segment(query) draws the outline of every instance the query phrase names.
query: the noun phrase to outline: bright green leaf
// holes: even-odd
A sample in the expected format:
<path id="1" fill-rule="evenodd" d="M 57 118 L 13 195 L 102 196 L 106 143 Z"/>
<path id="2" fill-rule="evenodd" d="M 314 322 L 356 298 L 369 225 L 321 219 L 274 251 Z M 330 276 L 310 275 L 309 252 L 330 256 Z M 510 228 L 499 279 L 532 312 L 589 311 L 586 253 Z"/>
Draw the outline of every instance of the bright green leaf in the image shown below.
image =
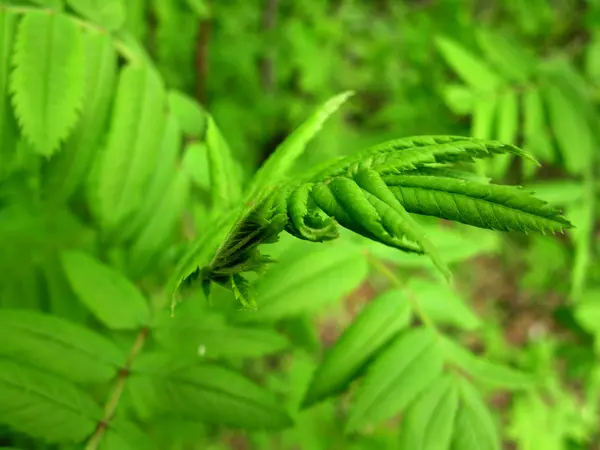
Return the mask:
<path id="1" fill-rule="evenodd" d="M 455 379 L 448 375 L 443 375 L 433 383 L 432 387 L 422 393 L 406 412 L 401 431 L 401 449 L 438 450 L 448 450 L 453 432 L 455 418 L 459 404 L 458 390 L 455 385 Z"/>
<path id="2" fill-rule="evenodd" d="M 303 406 L 307 407 L 333 394 L 341 392 L 349 384 L 377 353 L 396 334 L 408 325 L 411 317 L 409 301 L 401 290 L 391 290 L 380 296 L 367 305 L 349 327 L 344 332 L 333 347 L 327 351 L 313 378 L 303 401 Z"/>
<path id="3" fill-rule="evenodd" d="M 62 261 L 64 269 L 72 287 L 81 300 L 98 319 L 109 328 L 117 330 L 134 330 L 146 325 L 149 319 L 149 311 L 147 303 L 140 291 L 128 280 L 121 274 L 114 269 L 103 264 L 91 256 L 80 251 L 67 251 L 62 253 Z"/>
<path id="4" fill-rule="evenodd" d="M 14 360 L 24 362 L 58 374 L 76 382 L 87 383 L 108 382 L 125 362 L 125 356 L 114 344 L 104 337 L 75 323 L 39 312 L 23 310 L 1 309 L 0 314 L 0 355 L 9 357 Z"/>
<path id="5" fill-rule="evenodd" d="M 122 0 L 67 0 L 68 5 L 78 13 L 90 20 L 94 21 L 112 31 L 119 29 L 124 23 L 126 14 L 125 7 Z"/>
<path id="6" fill-rule="evenodd" d="M 480 28 L 476 35 L 478 43 L 482 49 L 487 60 L 491 63 L 507 78 L 513 81 L 520 82 L 524 82 L 529 79 L 535 68 L 533 63 L 535 56 L 528 53 L 520 43 L 516 42 L 504 33 L 500 33 L 488 28 Z"/>
<path id="7" fill-rule="evenodd" d="M 42 11 L 31 11 L 26 14 L 20 23 L 14 55 L 15 69 L 11 76 L 11 89 L 13 93 L 13 102 L 17 117 L 25 135 L 39 154 L 49 157 L 56 152 L 60 144 L 71 132 L 78 119 L 84 92 L 85 63 L 82 33 L 76 23 L 63 14 L 48 14 Z"/>
<path id="8" fill-rule="evenodd" d="M 184 134 L 188 136 L 195 137 L 201 136 L 205 129 L 207 117 L 205 112 L 197 101 L 182 92 L 175 90 L 171 90 L 168 94 L 168 102 L 170 110 L 174 114 L 178 121 Z"/>
<path id="9" fill-rule="evenodd" d="M 401 412 L 411 404 L 420 393 L 429 388 L 437 377 L 441 374 L 444 362 L 441 350 L 438 346 L 436 333 L 427 329 L 417 329 L 407 332 L 399 337 L 383 352 L 379 355 L 374 363 L 370 366 L 363 382 L 356 394 L 350 413 L 346 429 L 350 431 L 356 430 L 368 424 L 373 424 L 389 418 L 395 414 Z"/>
<path id="10" fill-rule="evenodd" d="M 55 443 L 81 442 L 92 434 L 97 424 L 102 418 L 102 410 L 86 393 L 62 378 L 21 365 L 0 358 L 0 419 L 0 423 L 31 436 Z"/>

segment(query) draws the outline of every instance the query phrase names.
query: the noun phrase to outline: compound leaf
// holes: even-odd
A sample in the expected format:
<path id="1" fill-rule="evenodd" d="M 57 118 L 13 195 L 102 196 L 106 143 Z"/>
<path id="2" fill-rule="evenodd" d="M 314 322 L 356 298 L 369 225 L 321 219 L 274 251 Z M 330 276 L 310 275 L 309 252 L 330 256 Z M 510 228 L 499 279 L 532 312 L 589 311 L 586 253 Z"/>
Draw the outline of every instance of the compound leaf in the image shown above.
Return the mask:
<path id="1" fill-rule="evenodd" d="M 57 150 L 60 144 L 69 134 L 77 121 L 84 93 L 85 67 L 82 33 L 76 23 L 61 13 L 49 14 L 42 11 L 31 11 L 26 13 L 19 26 L 13 61 L 15 67 L 11 79 L 11 87 L 16 115 L 25 135 L 39 154 L 49 157 Z"/>
<path id="2" fill-rule="evenodd" d="M 409 301 L 401 290 L 391 290 L 380 296 L 368 304 L 338 340 L 332 348 L 328 350 L 322 362 L 318 367 L 312 379 L 303 401 L 303 406 L 307 407 L 329 396 L 343 391 L 347 386 L 372 359 L 383 346 L 388 343 L 391 338 L 408 325 L 411 317 Z"/>

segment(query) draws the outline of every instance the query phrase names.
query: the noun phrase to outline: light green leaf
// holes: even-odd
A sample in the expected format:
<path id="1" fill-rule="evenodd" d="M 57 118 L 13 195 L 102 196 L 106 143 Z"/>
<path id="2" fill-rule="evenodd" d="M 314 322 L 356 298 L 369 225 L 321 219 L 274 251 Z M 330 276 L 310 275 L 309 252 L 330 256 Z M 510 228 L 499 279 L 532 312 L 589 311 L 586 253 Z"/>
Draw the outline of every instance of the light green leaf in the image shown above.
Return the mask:
<path id="1" fill-rule="evenodd" d="M 257 172 L 248 191 L 247 199 L 251 198 L 270 184 L 275 184 L 282 180 L 288 173 L 305 150 L 306 146 L 321 129 L 324 124 L 331 115 L 336 112 L 347 99 L 353 95 L 353 92 L 347 91 L 328 100 L 322 105 L 275 149 L 274 153 L 269 158 Z"/>
<path id="2" fill-rule="evenodd" d="M 401 429 L 401 449 L 436 450 L 445 450 L 449 448 L 459 403 L 458 391 L 455 385 L 455 380 L 452 376 L 444 374 L 435 381 L 431 388 L 422 393 L 406 412 Z"/>
<path id="3" fill-rule="evenodd" d="M 522 101 L 524 128 L 523 126 L 524 144 L 525 148 L 541 161 L 548 162 L 553 162 L 555 159 L 555 152 L 550 135 L 541 92 L 538 87 L 531 87 L 523 94 Z M 536 168 L 530 162 L 525 162 L 524 168 L 527 175 L 532 175 Z"/>
<path id="4" fill-rule="evenodd" d="M 16 115 L 25 135 L 39 154 L 49 157 L 57 150 L 60 144 L 71 132 L 78 119 L 84 92 L 85 64 L 82 33 L 77 24 L 61 13 L 49 14 L 42 11 L 31 11 L 25 14 L 19 26 L 13 61 L 15 68 L 11 76 L 11 87 Z"/>
<path id="5" fill-rule="evenodd" d="M 550 123 L 567 170 L 573 174 L 582 174 L 590 165 L 597 145 L 585 115 L 576 105 L 573 98 L 569 96 L 560 87 L 553 85 L 546 88 L 545 95 L 549 111 Z"/>
<path id="6" fill-rule="evenodd" d="M 402 175 L 383 177 L 386 183 L 408 212 L 437 217 L 455 221 L 478 227 L 507 231 L 513 230 L 528 231 L 555 232 L 570 228 L 571 224 L 556 210 L 543 201 L 535 198 L 530 193 L 508 186 L 479 183 L 442 177 Z"/>
<path id="7" fill-rule="evenodd" d="M 164 346 L 184 356 L 213 358 L 217 357 L 236 358 L 240 357 L 244 358 L 259 357 L 283 350 L 289 345 L 286 338 L 272 329 L 261 327 L 242 327 L 228 324 L 224 316 L 204 307 L 198 302 L 188 302 L 180 306 L 180 313 L 173 318 L 163 314 L 154 326 L 154 334 L 157 340 Z"/>
<path id="8" fill-rule="evenodd" d="M 184 134 L 193 137 L 200 137 L 203 133 L 207 122 L 206 113 L 198 102 L 184 93 L 176 90 L 170 90 L 168 94 L 168 102 L 170 110 L 174 114 L 178 121 Z"/>
<path id="9" fill-rule="evenodd" d="M 581 199 L 584 193 L 584 188 L 581 182 L 568 180 L 560 180 L 556 179 L 551 181 L 541 181 L 534 183 L 528 184 L 524 187 L 530 192 L 534 192 L 537 197 L 547 202 L 553 206 L 563 206 L 576 203 Z"/>
<path id="10" fill-rule="evenodd" d="M 79 14 L 91 20 L 96 22 L 112 31 L 119 29 L 124 24 L 126 12 L 122 0 L 67 0 L 68 5 Z"/>
<path id="11" fill-rule="evenodd" d="M 59 199 L 67 199 L 86 180 L 99 152 L 100 141 L 105 129 L 109 109 L 112 99 L 116 75 L 117 57 L 110 34 L 91 31 L 84 33 L 85 65 L 85 87 L 84 100 L 80 119 L 73 132 L 66 141 L 61 151 L 50 160 L 46 169 L 44 182 L 47 186 L 48 196 Z"/>
<path id="12" fill-rule="evenodd" d="M 98 319 L 109 328 L 117 330 L 134 330 L 146 325 L 149 320 L 149 309 L 146 301 L 137 288 L 121 274 L 112 268 L 105 265 L 88 254 L 76 250 L 63 252 L 61 256 L 64 269 L 72 287 L 81 300 Z"/>
<path id="13" fill-rule="evenodd" d="M 471 89 L 462 85 L 450 84 L 443 88 L 443 94 L 446 103 L 455 114 L 464 115 L 472 113 L 475 102 L 475 97 Z"/>
<path id="14" fill-rule="evenodd" d="M 535 376 L 509 367 L 501 365 L 480 357 L 475 356 L 466 349 L 448 338 L 444 337 L 441 342 L 443 349 L 449 363 L 455 364 L 476 380 L 492 388 L 524 389 L 535 387 L 538 382 Z"/>
<path id="15" fill-rule="evenodd" d="M 359 286 L 367 276 L 368 268 L 366 260 L 358 247 L 341 242 L 324 243 L 319 245 L 299 241 L 294 243 L 287 253 L 280 258 L 278 264 L 273 265 L 256 283 L 255 289 L 258 311 L 240 313 L 236 316 L 236 320 L 247 322 L 272 321 L 306 312 L 318 310 L 326 304 L 338 300 Z"/>
<path id="16" fill-rule="evenodd" d="M 480 28 L 476 34 L 478 43 L 482 49 L 487 60 L 491 62 L 502 74 L 506 78 L 516 82 L 526 82 L 533 73 L 535 66 L 531 61 L 535 61 L 535 55 L 531 55 L 526 51 L 521 43 L 516 42 L 504 33 L 501 34 L 489 28 Z"/>
<path id="17" fill-rule="evenodd" d="M 418 304 L 420 309 L 432 320 L 437 323 L 447 325 L 452 325 L 465 330 L 472 330 L 476 329 L 482 325 L 481 319 L 477 317 L 462 298 L 446 283 L 441 283 L 419 278 L 411 278 L 407 286 L 407 288 Z"/>
<path id="18" fill-rule="evenodd" d="M 86 393 L 62 378 L 49 374 L 0 358 L 0 418 L 0 422 L 18 431 L 51 443 L 79 443 L 91 435 L 97 424 L 102 418 L 102 410 Z"/>
<path id="19" fill-rule="evenodd" d="M 136 217 L 146 195 L 148 186 L 158 157 L 166 117 L 165 110 L 165 94 L 161 79 L 154 69 L 145 66 L 127 65 L 120 73 L 107 143 L 101 157 L 95 193 L 97 213 L 102 226 L 106 231 L 117 232 L 121 235 L 126 235 L 135 223 L 132 219 Z"/>
<path id="20" fill-rule="evenodd" d="M 450 65 L 463 81 L 476 90 L 484 92 L 490 92 L 495 90 L 502 84 L 502 80 L 498 76 L 486 63 L 474 55 L 467 49 L 455 41 L 446 37 L 441 36 L 436 39 L 436 44 L 439 50 L 446 61 Z"/>
<path id="21" fill-rule="evenodd" d="M 39 5 L 43 7 L 47 7 L 56 11 L 62 11 L 63 7 L 63 0 L 29 0 L 33 3 Z"/>
<path id="22" fill-rule="evenodd" d="M 212 188 L 212 203 L 214 208 L 225 209 L 237 205 L 239 202 L 241 194 L 241 186 L 240 171 L 237 162 L 233 158 L 232 153 L 225 139 L 216 124 L 212 116 L 208 116 L 207 122 L 206 139 L 205 137 L 208 155 L 210 177 Z"/>
<path id="23" fill-rule="evenodd" d="M 452 450 L 500 450 L 500 445 L 498 431 L 490 412 L 477 390 L 467 381 L 463 379 L 458 380 L 460 392 L 460 405 L 456 418 L 452 446 Z"/>
<path id="24" fill-rule="evenodd" d="M 154 206 L 154 213 L 149 216 L 148 220 L 131 247 L 130 262 L 136 271 L 144 269 L 146 265 L 153 262 L 154 258 L 158 257 L 173 235 L 182 219 L 182 215 L 189 197 L 190 181 L 187 173 L 182 170 L 175 170 L 170 184 L 164 192 L 162 197 Z"/>
<path id="25" fill-rule="evenodd" d="M 226 368 L 207 364 L 174 371 L 166 376 L 164 380 L 165 398 L 169 400 L 171 410 L 206 423 L 251 429 L 280 429 L 292 425 L 291 419 L 278 400 L 270 393 L 239 374 Z"/>
<path id="26" fill-rule="evenodd" d="M 14 156 L 14 150 L 18 138 L 19 130 L 11 107 L 9 87 L 9 78 L 12 68 L 11 61 L 15 39 L 19 16 L 15 13 L 5 8 L 0 8 L 0 36 L 4 37 L 0 43 L 0 141 L 2 145 L 0 148 L 0 181 L 9 173 L 8 168 Z"/>
<path id="27" fill-rule="evenodd" d="M 517 140 L 519 129 L 519 105 L 517 92 L 513 90 L 509 90 L 501 96 L 499 101 L 498 120 L 498 126 L 497 139 L 502 142 L 515 144 Z M 492 161 L 492 173 L 495 178 L 499 179 L 505 176 L 513 157 L 514 156 L 510 154 L 496 156 Z"/>
<path id="28" fill-rule="evenodd" d="M 498 96 L 494 94 L 495 95 L 489 95 L 481 96 L 475 99 L 471 124 L 471 133 L 473 137 L 481 139 L 491 139 L 495 134 L 496 117 L 498 113 L 499 101 Z M 477 161 L 478 174 L 482 175 L 487 172 L 485 161 Z"/>
<path id="29" fill-rule="evenodd" d="M 600 338 L 600 289 L 590 289 L 585 292 L 579 300 L 574 310 L 575 317 L 584 329 L 595 335 L 597 340 Z"/>
<path id="30" fill-rule="evenodd" d="M 210 16 L 210 10 L 206 0 L 186 0 L 187 3 L 197 16 L 201 18 L 205 18 Z"/>
<path id="31" fill-rule="evenodd" d="M 3 309 L 0 312 L 0 355 L 8 357 L 16 361 L 21 361 L 55 373 L 76 382 L 87 383 L 99 383 L 109 381 L 124 363 L 126 358 L 114 344 L 104 337 L 75 323 L 35 311 Z"/>
<path id="32" fill-rule="evenodd" d="M 408 325 L 411 317 L 410 305 L 404 293 L 399 290 L 391 290 L 380 296 L 368 304 L 338 340 L 333 348 L 329 349 L 313 377 L 302 403 L 303 407 L 311 406 L 329 396 L 343 391 L 347 386 L 372 359 L 382 347 L 386 345 L 392 337 Z"/>
<path id="33" fill-rule="evenodd" d="M 207 148 L 206 145 L 200 142 L 193 142 L 186 147 L 182 165 L 184 169 L 188 174 L 196 186 L 209 192 L 211 186 L 209 169 Z"/>
<path id="34" fill-rule="evenodd" d="M 575 254 L 571 276 L 571 298 L 576 301 L 581 295 L 585 287 L 589 267 L 592 262 L 592 243 L 594 238 L 596 213 L 595 206 L 597 196 L 595 190 L 595 184 L 591 174 L 588 174 L 584 182 L 583 198 L 577 203 L 573 204 L 568 207 L 569 214 L 576 228 L 568 231 L 575 244 Z"/>
<path id="35" fill-rule="evenodd" d="M 405 333 L 394 341 L 377 359 L 369 368 L 363 383 L 358 390 L 353 404 L 351 408 L 346 429 L 350 431 L 356 430 L 368 424 L 373 424 L 389 418 L 395 414 L 405 410 L 420 393 L 429 388 L 437 377 L 441 374 L 443 366 L 443 355 L 436 341 L 437 337 L 434 331 L 426 329 L 416 329 Z"/>

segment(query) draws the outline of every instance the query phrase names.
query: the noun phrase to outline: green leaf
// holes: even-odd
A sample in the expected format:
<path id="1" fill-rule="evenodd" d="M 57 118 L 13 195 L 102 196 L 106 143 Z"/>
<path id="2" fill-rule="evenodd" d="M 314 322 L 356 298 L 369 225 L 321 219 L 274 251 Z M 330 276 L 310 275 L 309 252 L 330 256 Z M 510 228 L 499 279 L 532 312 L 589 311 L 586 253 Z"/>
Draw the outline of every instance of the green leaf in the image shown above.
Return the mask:
<path id="1" fill-rule="evenodd" d="M 356 430 L 368 424 L 373 424 L 389 418 L 395 414 L 405 410 L 418 395 L 430 386 L 441 373 L 443 366 L 443 356 L 436 342 L 437 337 L 434 331 L 426 329 L 416 329 L 405 333 L 394 341 L 377 359 L 369 368 L 364 380 L 357 392 L 350 413 L 346 429 L 350 431 Z"/>
<path id="2" fill-rule="evenodd" d="M 443 94 L 446 103 L 455 114 L 462 115 L 466 115 L 472 112 L 475 103 L 475 99 L 472 90 L 468 87 L 462 85 L 450 84 L 443 88 Z"/>
<path id="3" fill-rule="evenodd" d="M 126 14 L 125 7 L 121 0 L 67 0 L 68 5 L 79 14 L 102 25 L 112 31 L 119 29 L 124 23 Z"/>
<path id="4" fill-rule="evenodd" d="M 9 82 L 9 76 L 11 72 L 11 62 L 19 16 L 15 13 L 5 8 L 0 8 L 0 35 L 3 37 L 0 43 L 0 142 L 2 142 L 0 149 L 0 182 L 8 173 L 8 168 L 14 156 L 14 150 L 18 138 L 19 130 L 13 112 L 10 101 Z"/>
<path id="5" fill-rule="evenodd" d="M 581 182 L 569 180 L 560 180 L 556 179 L 551 181 L 540 181 L 526 185 L 525 188 L 531 192 L 534 192 L 537 197 L 553 206 L 564 206 L 577 203 L 581 199 L 584 194 L 584 187 Z"/>
<path id="6" fill-rule="evenodd" d="M 408 326 L 411 316 L 410 304 L 401 290 L 393 290 L 385 293 L 368 304 L 337 341 L 333 348 L 329 349 L 313 377 L 302 403 L 303 407 L 311 406 L 329 396 L 343 391 L 348 385 L 373 358 L 399 331 Z"/>
<path id="7" fill-rule="evenodd" d="M 176 90 L 170 90 L 168 94 L 168 102 L 170 110 L 174 114 L 178 121 L 184 134 L 193 137 L 200 137 L 204 132 L 207 120 L 206 113 L 198 102 L 184 93 Z"/>
<path id="8" fill-rule="evenodd" d="M 464 330 L 473 330 L 479 328 L 482 324 L 481 319 L 477 317 L 462 298 L 446 283 L 439 283 L 419 278 L 412 278 L 408 283 L 407 287 L 420 309 L 432 320 L 436 323 L 447 325 L 452 325 Z"/>
<path id="9" fill-rule="evenodd" d="M 584 329 L 595 335 L 597 340 L 600 338 L 600 289 L 590 289 L 583 294 L 576 305 L 574 313 L 577 320 Z"/>
<path id="10" fill-rule="evenodd" d="M 512 368 L 507 366 L 501 365 L 480 357 L 477 357 L 464 348 L 450 339 L 444 337 L 441 343 L 448 361 L 457 366 L 476 380 L 492 388 L 505 388 L 514 390 L 531 388 L 536 386 L 538 382 L 535 376 Z"/>
<path id="11" fill-rule="evenodd" d="M 130 232 L 147 192 L 148 184 L 151 180 L 158 156 L 166 118 L 165 107 L 165 94 L 162 81 L 154 69 L 145 66 L 127 65 L 120 73 L 109 133 L 98 171 L 95 189 L 96 210 L 102 227 L 107 231 L 125 235 Z"/>
<path id="12" fill-rule="evenodd" d="M 221 132 L 217 126 L 212 116 L 208 116 L 207 120 L 206 141 L 208 156 L 210 177 L 212 188 L 212 201 L 213 207 L 222 209 L 232 207 L 238 204 L 241 196 L 241 184 L 239 168 L 236 161 L 233 159 L 231 151 Z"/>
<path id="13" fill-rule="evenodd" d="M 185 0 L 189 6 L 199 18 L 205 18 L 210 16 L 210 10 L 206 0 Z"/>
<path id="14" fill-rule="evenodd" d="M 477 40 L 487 59 L 500 71 L 503 76 L 512 81 L 519 82 L 527 82 L 536 67 L 531 61 L 535 61 L 535 56 L 528 53 L 520 43 L 516 42 L 504 33 L 501 34 L 489 28 L 480 28 L 476 34 Z"/>
<path id="15" fill-rule="evenodd" d="M 278 400 L 270 393 L 234 371 L 214 365 L 206 364 L 175 371 L 167 375 L 164 381 L 165 395 L 171 405 L 172 410 L 205 423 L 250 429 L 280 429 L 292 425 L 291 419 Z"/>
<path id="16" fill-rule="evenodd" d="M 256 174 L 248 191 L 247 199 L 251 198 L 270 184 L 275 184 L 282 180 L 288 173 L 305 150 L 306 146 L 319 131 L 330 116 L 337 111 L 346 100 L 354 94 L 351 90 L 337 95 L 328 100 L 323 104 L 289 136 L 276 148 L 274 152 L 259 170 Z"/>
<path id="17" fill-rule="evenodd" d="M 79 443 L 91 435 L 97 424 L 102 418 L 102 410 L 86 393 L 65 380 L 56 376 L 35 370 L 0 358 L 0 418 L 0 422 L 18 431 L 51 443 L 65 443 L 72 442 Z"/>
<path id="18" fill-rule="evenodd" d="M 81 300 L 96 317 L 100 321 L 110 329 L 121 330 L 135 330 L 148 324 L 150 314 L 147 303 L 143 296 L 135 286 L 121 274 L 112 268 L 105 265 L 88 254 L 74 250 L 63 252 L 61 256 L 64 269 L 72 287 Z"/>
<path id="19" fill-rule="evenodd" d="M 189 197 L 190 181 L 187 173 L 182 170 L 176 170 L 170 183 L 160 199 L 155 205 L 155 212 L 160 211 L 149 216 L 148 220 L 131 247 L 130 259 L 132 266 L 138 270 L 145 268 L 147 264 L 154 262 L 154 258 L 158 256 L 169 242 L 182 218 L 183 213 Z"/>
<path id="20" fill-rule="evenodd" d="M 359 286 L 367 276 L 368 266 L 360 248 L 346 243 L 326 243 L 316 246 L 298 240 L 279 260 L 278 264 L 273 266 L 256 282 L 255 289 L 258 311 L 239 313 L 235 320 L 246 322 L 269 322 L 310 311 L 318 310 L 326 304 L 338 300 Z"/>
<path id="21" fill-rule="evenodd" d="M 258 327 L 240 327 L 228 323 L 223 315 L 201 306 L 199 302 L 187 302 L 180 307 L 180 313 L 173 318 L 163 314 L 153 327 L 156 339 L 164 346 L 180 354 L 191 358 L 199 356 L 210 358 L 222 357 L 229 358 L 255 358 L 281 351 L 289 345 L 286 338 L 270 328 Z"/>
<path id="22" fill-rule="evenodd" d="M 39 312 L 34 311 L 2 309 L 0 313 L 0 355 L 7 356 L 14 360 L 21 361 L 55 373 L 73 381 L 83 383 L 99 383 L 109 381 L 125 363 L 125 356 L 114 344 L 104 337 L 75 323 Z"/>
<path id="23" fill-rule="evenodd" d="M 211 187 L 209 169 L 207 148 L 204 143 L 198 142 L 193 142 L 186 146 L 185 150 L 185 154 L 181 165 L 188 174 L 195 185 L 209 193 L 210 191 Z"/>
<path id="24" fill-rule="evenodd" d="M 549 110 L 550 124 L 552 128 L 566 168 L 570 173 L 581 174 L 588 168 L 591 163 L 597 144 L 584 113 L 577 106 L 575 100 L 558 86 L 553 85 L 546 88 L 545 95 Z"/>
<path id="25" fill-rule="evenodd" d="M 553 162 L 555 159 L 555 152 L 550 135 L 541 92 L 539 88 L 535 87 L 530 87 L 523 95 L 523 116 L 524 124 L 523 131 L 525 148 L 542 161 Z M 528 172 L 532 173 L 536 169 L 529 163 L 524 166 Z"/>
<path id="26" fill-rule="evenodd" d="M 514 230 L 525 231 L 557 232 L 571 227 L 570 223 L 560 215 L 558 211 L 528 193 L 513 187 L 479 183 L 442 177 L 403 175 L 395 176 L 384 176 L 385 182 L 403 205 L 409 212 L 437 217 L 455 221 L 478 227 L 507 231 Z"/>
<path id="27" fill-rule="evenodd" d="M 496 426 L 489 410 L 477 390 L 467 380 L 459 379 L 460 399 L 460 405 L 456 418 L 453 438 L 452 443 L 452 449 L 459 450 L 500 450 L 500 445 L 498 433 Z"/>
<path id="28" fill-rule="evenodd" d="M 46 166 L 44 183 L 48 186 L 47 191 L 47 196 L 58 199 L 65 199 L 72 195 L 81 184 L 86 180 L 99 152 L 100 142 L 104 132 L 113 94 L 116 76 L 117 56 L 111 36 L 106 33 L 101 33 L 94 31 L 89 31 L 84 34 L 85 64 L 85 87 L 84 100 L 80 119 L 77 125 L 59 153 L 53 156 Z"/>
<path id="29" fill-rule="evenodd" d="M 517 141 L 519 129 L 519 106 L 517 93 L 513 90 L 509 90 L 500 97 L 498 116 L 498 128 L 497 137 L 499 141 L 513 144 Z M 499 179 L 505 176 L 513 157 L 514 156 L 510 154 L 496 156 L 492 161 L 493 174 L 495 178 Z"/>
<path id="30" fill-rule="evenodd" d="M 463 81 L 476 90 L 484 92 L 490 92 L 496 90 L 503 82 L 497 75 L 485 62 L 478 58 L 470 51 L 450 38 L 441 36 L 436 39 L 436 44 L 439 50 L 446 61 L 450 65 Z"/>
<path id="31" fill-rule="evenodd" d="M 82 104 L 84 90 L 85 62 L 82 33 L 77 24 L 61 13 L 49 14 L 42 11 L 31 11 L 25 14 L 19 26 L 13 61 L 15 68 L 11 76 L 11 87 L 16 115 L 25 135 L 39 154 L 49 157 L 57 150 L 61 142 L 69 135 L 77 121 Z"/>
<path id="32" fill-rule="evenodd" d="M 452 376 L 444 374 L 435 381 L 431 388 L 422 393 L 406 412 L 401 431 L 401 449 L 435 450 L 444 450 L 449 448 L 454 427 L 454 423 L 459 404 L 459 398 L 455 380 Z"/>

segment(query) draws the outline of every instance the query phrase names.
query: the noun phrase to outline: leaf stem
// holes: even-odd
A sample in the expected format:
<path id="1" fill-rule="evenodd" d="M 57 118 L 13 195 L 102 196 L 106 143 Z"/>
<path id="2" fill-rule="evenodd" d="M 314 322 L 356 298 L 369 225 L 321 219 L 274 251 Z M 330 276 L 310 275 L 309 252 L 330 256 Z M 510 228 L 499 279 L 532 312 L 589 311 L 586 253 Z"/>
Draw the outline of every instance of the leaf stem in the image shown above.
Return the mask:
<path id="1" fill-rule="evenodd" d="M 130 372 L 133 361 L 142 349 L 149 333 L 148 328 L 144 327 L 139 332 L 127 358 L 125 365 L 121 370 L 114 388 L 112 394 L 106 404 L 103 418 L 98 424 L 94 433 L 87 443 L 86 450 L 95 450 L 97 449 L 104 434 L 114 416 L 119 403 L 120 399 L 125 387 L 126 380 Z"/>
<path id="2" fill-rule="evenodd" d="M 413 311 L 418 317 L 424 325 L 437 333 L 438 331 L 437 326 L 421 308 L 414 294 L 396 274 L 380 260 L 368 251 L 365 251 L 364 254 L 371 265 L 391 282 L 396 287 L 404 291 L 408 298 Z"/>

